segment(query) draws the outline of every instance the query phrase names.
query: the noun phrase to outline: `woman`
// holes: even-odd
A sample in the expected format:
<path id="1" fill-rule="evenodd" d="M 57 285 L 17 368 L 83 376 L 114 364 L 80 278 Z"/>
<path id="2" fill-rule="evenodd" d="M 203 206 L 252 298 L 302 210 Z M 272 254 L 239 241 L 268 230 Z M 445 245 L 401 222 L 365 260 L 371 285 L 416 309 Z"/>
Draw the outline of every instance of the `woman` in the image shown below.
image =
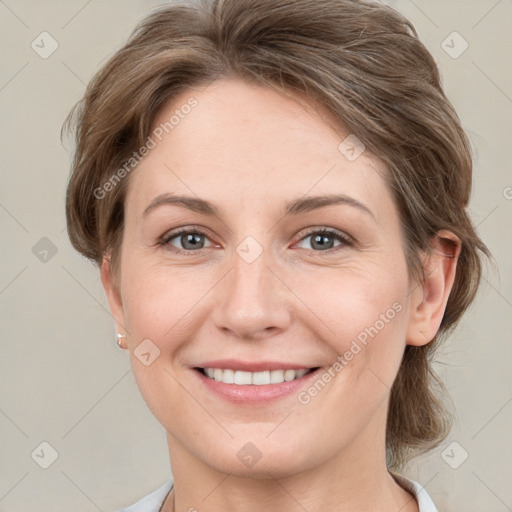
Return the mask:
<path id="1" fill-rule="evenodd" d="M 332 511 L 429 512 L 437 509 L 421 485 L 398 474 L 410 457 L 436 447 L 449 432 L 449 419 L 431 363 L 433 352 L 473 300 L 480 279 L 482 255 L 488 253 L 468 217 L 472 164 L 468 141 L 454 110 L 442 91 L 435 63 L 407 20 L 390 8 L 377 3 L 352 0 L 215 0 L 168 6 L 144 19 L 129 40 L 94 77 L 70 122 L 75 123 L 77 144 L 66 204 L 69 235 L 75 248 L 98 264 L 121 346 L 129 351 L 134 376 L 149 408 L 166 430 L 173 479 L 125 511 Z"/>

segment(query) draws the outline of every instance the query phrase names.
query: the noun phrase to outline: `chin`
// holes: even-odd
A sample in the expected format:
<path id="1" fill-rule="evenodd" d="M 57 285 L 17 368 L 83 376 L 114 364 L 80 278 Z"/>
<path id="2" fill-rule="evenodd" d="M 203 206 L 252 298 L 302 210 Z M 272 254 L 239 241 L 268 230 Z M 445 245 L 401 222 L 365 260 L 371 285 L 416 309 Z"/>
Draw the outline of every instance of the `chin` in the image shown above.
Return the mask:
<path id="1" fill-rule="evenodd" d="M 207 455 L 203 454 L 203 462 L 219 472 L 241 478 L 259 479 L 284 478 L 292 476 L 308 470 L 321 463 L 322 454 L 317 450 L 310 452 L 304 448 L 313 443 L 299 443 L 296 433 L 283 431 L 285 435 L 278 436 L 273 440 L 264 436 L 253 436 L 247 435 L 229 441 L 229 443 L 218 443 L 215 449 L 211 450 Z"/>

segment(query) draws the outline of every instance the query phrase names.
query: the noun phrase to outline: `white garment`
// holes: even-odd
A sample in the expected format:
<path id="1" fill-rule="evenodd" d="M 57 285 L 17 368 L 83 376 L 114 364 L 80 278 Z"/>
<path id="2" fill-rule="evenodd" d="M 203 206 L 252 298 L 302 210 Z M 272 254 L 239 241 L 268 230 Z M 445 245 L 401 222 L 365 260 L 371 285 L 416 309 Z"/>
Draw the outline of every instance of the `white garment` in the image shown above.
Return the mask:
<path id="1" fill-rule="evenodd" d="M 163 485 L 132 505 L 116 512 L 159 512 L 160 508 L 163 504 L 173 485 L 173 481 L 171 478 Z M 425 489 L 418 483 L 403 476 L 395 473 L 391 473 L 394 479 L 404 488 L 414 495 L 418 503 L 419 512 L 439 512 Z"/>

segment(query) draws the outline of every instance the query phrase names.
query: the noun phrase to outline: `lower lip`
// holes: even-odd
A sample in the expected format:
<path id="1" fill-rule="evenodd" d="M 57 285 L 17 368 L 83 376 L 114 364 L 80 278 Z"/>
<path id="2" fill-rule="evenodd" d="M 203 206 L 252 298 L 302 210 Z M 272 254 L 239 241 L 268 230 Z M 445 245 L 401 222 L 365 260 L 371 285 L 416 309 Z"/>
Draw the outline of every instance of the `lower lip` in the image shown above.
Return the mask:
<path id="1" fill-rule="evenodd" d="M 228 384 L 214 380 L 206 376 L 199 371 L 194 369 L 193 371 L 210 391 L 228 400 L 237 404 L 244 404 L 253 405 L 272 402 L 293 394 L 297 394 L 299 390 L 311 380 L 317 373 L 319 369 L 310 372 L 298 379 L 277 384 L 257 385 L 244 385 Z"/>

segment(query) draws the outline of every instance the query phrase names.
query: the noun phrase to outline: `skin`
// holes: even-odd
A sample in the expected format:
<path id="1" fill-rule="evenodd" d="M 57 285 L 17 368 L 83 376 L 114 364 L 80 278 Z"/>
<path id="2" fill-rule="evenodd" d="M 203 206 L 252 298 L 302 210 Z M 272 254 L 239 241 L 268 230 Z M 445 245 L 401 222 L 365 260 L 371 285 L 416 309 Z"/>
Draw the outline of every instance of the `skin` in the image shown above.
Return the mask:
<path id="1" fill-rule="evenodd" d="M 309 101 L 226 77 L 202 89 L 190 89 L 163 106 L 155 121 L 155 128 L 193 95 L 199 103 L 145 158 L 129 177 L 119 275 L 114 276 L 106 256 L 100 272 L 118 332 L 124 333 L 136 381 L 149 408 L 166 430 L 175 486 L 162 510 L 239 511 L 346 511 L 417 512 L 416 500 L 390 477 L 385 464 L 385 428 L 389 394 L 406 345 L 422 345 L 433 339 L 439 327 L 453 281 L 461 242 L 446 230 L 431 242 L 435 250 L 423 259 L 428 278 L 421 284 L 410 280 L 397 209 L 383 177 L 385 166 L 366 152 L 351 162 L 337 148 L 349 132 Z M 396 302 L 402 309 L 308 404 L 300 404 L 295 393 L 272 403 L 255 406 L 233 404 L 207 390 L 191 367 L 208 360 L 231 358 L 249 361 L 274 360 L 327 369 L 365 328 L 374 324 Z M 342 193 L 364 204 L 372 213 L 347 204 L 329 206 L 293 216 L 283 216 L 284 204 L 299 197 Z M 154 198 L 165 192 L 209 200 L 219 208 L 219 216 L 210 216 L 168 203 L 142 214 Z M 157 241 L 178 227 L 195 227 L 206 233 L 195 252 L 178 236 L 161 245 Z M 350 236 L 351 244 L 328 238 L 328 253 L 317 246 L 308 228 L 325 228 Z M 133 353 L 143 339 L 151 339 L 161 354 L 147 367 Z M 235 250 L 248 236 L 254 237 L 264 252 L 249 264 Z M 248 442 L 252 442 L 263 456 L 250 468 L 241 463 L 236 453 Z M 176 255 L 172 249 L 190 252 Z"/>

